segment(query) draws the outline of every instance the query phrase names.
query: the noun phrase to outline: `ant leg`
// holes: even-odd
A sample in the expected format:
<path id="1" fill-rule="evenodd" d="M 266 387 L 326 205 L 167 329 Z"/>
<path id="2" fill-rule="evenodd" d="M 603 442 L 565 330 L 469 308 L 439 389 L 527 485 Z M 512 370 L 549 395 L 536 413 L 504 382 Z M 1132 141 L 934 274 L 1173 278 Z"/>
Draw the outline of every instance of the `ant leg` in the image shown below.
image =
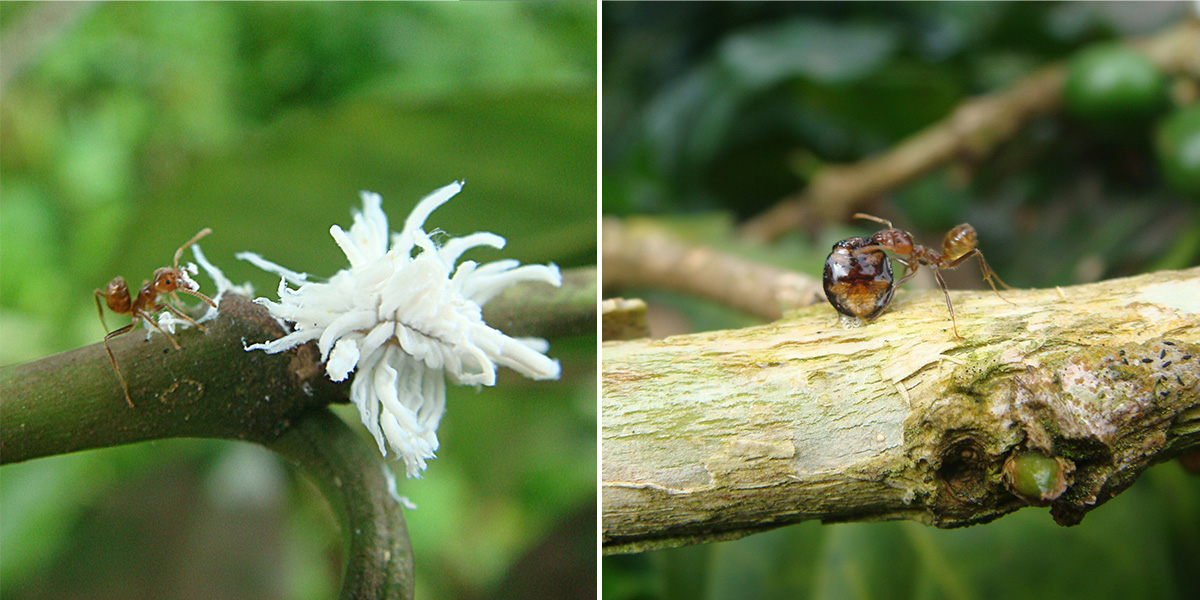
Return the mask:
<path id="1" fill-rule="evenodd" d="M 174 340 L 173 336 L 164 331 L 155 321 L 152 314 L 142 309 L 138 309 L 137 314 L 142 315 L 145 320 L 155 329 L 165 336 L 177 350 L 181 349 L 177 342 Z M 161 303 L 153 308 L 153 312 L 157 312 L 165 308 L 169 308 L 174 309 L 163 303 Z"/>
<path id="2" fill-rule="evenodd" d="M 103 341 L 104 345 L 114 371 L 116 374 L 121 385 L 128 404 L 130 408 L 135 408 L 129 394 L 127 383 L 118 367 L 113 354 L 108 344 L 109 339 L 128 332 L 132 330 L 136 322 L 136 320 L 125 326 L 106 335 Z"/>
<path id="3" fill-rule="evenodd" d="M 177 316 L 187 321 L 197 328 L 201 331 L 206 332 L 207 330 L 193 319 L 170 304 L 164 302 L 157 307 L 156 310 L 160 310 L 163 308 L 169 310 Z"/>
<path id="4" fill-rule="evenodd" d="M 989 284 L 998 297 L 1010 304 L 1015 304 L 1004 297 L 997 289 L 993 279 L 1007 289 L 1014 289 L 1000 279 L 987 263 L 982 254 L 978 249 L 974 249 L 966 254 L 945 265 L 945 268 L 955 268 L 972 256 L 977 256 L 980 263 L 983 277 Z"/>
<path id="5" fill-rule="evenodd" d="M 952 321 L 952 325 L 956 338 L 963 339 L 957 330 L 956 321 L 952 305 L 945 282 L 940 273 L 938 268 L 935 265 L 932 269 L 935 277 L 944 294 L 946 302 Z"/>
<path id="6" fill-rule="evenodd" d="M 108 331 L 103 309 L 101 302 L 101 298 L 105 297 L 105 293 L 98 289 L 94 290 L 94 294 L 99 316 L 105 331 Z"/>
<path id="7" fill-rule="evenodd" d="M 906 274 L 898 281 L 893 286 L 898 287 L 911 279 L 916 274 L 917 268 L 913 262 L 897 257 L 892 257 L 892 259 L 902 264 L 906 269 Z M 919 266 L 919 263 L 915 264 Z"/>

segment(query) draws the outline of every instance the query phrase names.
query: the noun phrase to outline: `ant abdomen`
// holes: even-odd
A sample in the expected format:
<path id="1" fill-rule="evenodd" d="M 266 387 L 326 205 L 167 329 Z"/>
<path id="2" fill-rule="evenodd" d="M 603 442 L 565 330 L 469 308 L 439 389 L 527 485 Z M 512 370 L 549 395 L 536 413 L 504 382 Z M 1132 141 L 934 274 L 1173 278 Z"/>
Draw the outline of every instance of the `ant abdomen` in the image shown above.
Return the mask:
<path id="1" fill-rule="evenodd" d="M 105 296 L 106 304 L 113 312 L 120 313 L 129 313 L 131 302 L 127 284 L 123 277 L 117 276 L 109 282 L 106 288 Z"/>
<path id="2" fill-rule="evenodd" d="M 963 223 L 950 230 L 943 239 L 943 255 L 942 259 L 947 262 L 953 261 L 967 254 L 976 249 L 977 241 L 977 234 L 975 229 L 967 223 Z"/>

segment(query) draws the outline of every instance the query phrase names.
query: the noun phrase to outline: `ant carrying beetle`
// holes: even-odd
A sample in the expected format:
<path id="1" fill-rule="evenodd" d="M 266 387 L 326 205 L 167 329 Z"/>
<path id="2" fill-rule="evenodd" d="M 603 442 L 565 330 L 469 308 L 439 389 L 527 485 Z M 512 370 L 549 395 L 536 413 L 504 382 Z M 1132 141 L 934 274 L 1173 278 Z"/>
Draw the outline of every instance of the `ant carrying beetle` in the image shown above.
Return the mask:
<path id="1" fill-rule="evenodd" d="M 131 331 L 140 321 L 144 321 L 164 335 L 176 349 L 180 349 L 179 344 L 154 321 L 153 314 L 166 309 L 205 332 L 203 327 L 194 320 L 167 302 L 157 302 L 158 294 L 169 294 L 175 301 L 180 302 L 176 292 L 182 292 L 199 298 L 215 309 L 216 304 L 209 298 L 198 291 L 199 285 L 189 277 L 187 271 L 179 267 L 178 262 L 183 251 L 211 232 L 211 228 L 204 228 L 175 252 L 173 266 L 160 268 L 155 271 L 152 282 L 144 282 L 136 297 L 131 299 L 129 289 L 123 277 L 118 276 L 111 280 L 104 291 L 97 289 L 94 294 L 100 319 L 106 331 L 107 326 L 100 300 L 104 299 L 107 305 L 114 313 L 130 315 L 132 319 L 131 323 L 106 335 L 104 339 L 105 348 L 122 387 L 128 404 L 133 407 L 127 384 L 119 369 L 108 343 L 110 339 Z"/>
<path id="2" fill-rule="evenodd" d="M 883 224 L 886 228 L 869 237 L 848 238 L 835 244 L 825 264 L 823 282 L 827 298 L 836 310 L 842 314 L 867 320 L 873 319 L 885 310 L 892 300 L 894 289 L 908 281 L 915 275 L 920 265 L 929 266 L 945 296 L 955 335 L 961 340 L 948 291 L 939 269 L 955 269 L 972 256 L 978 257 L 984 278 L 1002 300 L 993 280 L 1008 289 L 1012 288 L 1001 280 L 989 266 L 977 246 L 977 233 L 971 225 L 963 223 L 950 230 L 943 239 L 942 252 L 914 243 L 911 233 L 893 227 L 890 221 L 862 213 L 855 213 L 854 218 L 871 220 Z M 905 265 L 907 273 L 898 281 L 894 281 L 888 256 L 884 250 L 900 256 L 889 257 Z"/>

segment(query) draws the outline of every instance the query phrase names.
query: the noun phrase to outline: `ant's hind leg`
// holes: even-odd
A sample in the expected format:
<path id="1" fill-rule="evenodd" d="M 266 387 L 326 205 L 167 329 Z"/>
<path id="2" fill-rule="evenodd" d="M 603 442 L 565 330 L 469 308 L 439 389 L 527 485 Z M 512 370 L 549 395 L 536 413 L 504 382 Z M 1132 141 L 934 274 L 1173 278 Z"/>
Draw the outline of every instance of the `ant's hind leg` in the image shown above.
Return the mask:
<path id="1" fill-rule="evenodd" d="M 105 297 L 105 293 L 101 290 L 97 289 L 94 290 L 94 294 L 100 320 L 105 331 L 108 331 L 103 309 L 101 302 L 101 298 Z"/>
<path id="2" fill-rule="evenodd" d="M 960 265 L 972 256 L 978 257 L 980 264 L 983 278 L 1001 299 L 1010 304 L 1015 304 L 1001 294 L 994 283 L 998 282 L 1001 286 L 1009 290 L 1014 289 L 1003 281 L 988 264 L 981 253 L 978 249 L 974 249 L 946 265 L 945 268 L 954 268 Z"/>
<path id="3" fill-rule="evenodd" d="M 134 407 L 128 389 L 128 385 L 115 361 L 115 357 L 108 344 L 109 339 L 128 332 L 133 329 L 135 323 L 131 323 L 106 335 L 103 341 L 104 346 L 109 358 L 113 369 L 116 374 L 125 396 L 127 403 L 131 409 Z"/>

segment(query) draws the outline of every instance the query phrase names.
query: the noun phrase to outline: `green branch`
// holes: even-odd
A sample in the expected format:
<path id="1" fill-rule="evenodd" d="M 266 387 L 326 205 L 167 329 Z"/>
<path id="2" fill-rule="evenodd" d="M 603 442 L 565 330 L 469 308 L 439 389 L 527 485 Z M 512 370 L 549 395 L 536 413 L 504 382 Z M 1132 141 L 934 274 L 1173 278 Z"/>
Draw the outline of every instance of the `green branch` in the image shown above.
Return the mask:
<path id="1" fill-rule="evenodd" d="M 312 345 L 276 355 L 244 351 L 243 344 L 282 336 L 280 326 L 261 307 L 242 297 L 228 294 L 221 304 L 220 318 L 206 325 L 206 333 L 191 328 L 174 336 L 182 349 L 176 351 L 162 335 L 154 334 L 148 342 L 140 329 L 108 342 L 127 382 L 134 407 L 129 408 L 102 342 L 24 364 L 0 368 L 0 463 L 7 464 L 52 455 L 171 437 L 221 438 L 266 443 L 274 439 L 303 411 L 346 399 L 346 391 L 328 381 L 318 364 L 319 355 Z"/>
<path id="2" fill-rule="evenodd" d="M 367 598 L 383 600 L 413 597 L 413 557 L 405 522 L 398 504 L 390 495 L 391 488 L 384 475 L 387 465 L 375 447 L 367 443 L 339 418 L 327 410 L 308 411 L 291 427 L 268 446 L 313 478 L 338 517 L 346 549 L 340 598 L 344 600 Z"/>
<path id="3" fill-rule="evenodd" d="M 127 384 L 134 407 L 130 408 L 102 343 L 0 369 L 0 465 L 47 456 L 173 437 L 216 438 L 255 442 L 273 449 L 314 478 L 335 511 L 347 542 L 342 598 L 400 598 L 412 596 L 413 561 L 404 521 L 384 477 L 385 462 L 372 444 L 366 442 L 324 407 L 330 403 L 347 401 L 349 382 L 334 384 L 326 377 L 314 342 L 276 355 L 243 350 L 246 344 L 277 338 L 285 333 L 266 310 L 243 297 L 228 294 L 221 303 L 220 316 L 202 331 L 190 328 L 175 335 L 180 351 L 157 333 L 147 341 L 141 329 L 108 341 Z M 488 304 L 484 316 L 509 335 L 551 337 L 595 332 L 595 268 L 566 271 L 562 289 L 535 283 L 515 285 Z"/>
<path id="4" fill-rule="evenodd" d="M 540 282 L 529 282 L 510 287 L 483 307 L 483 315 L 485 322 L 512 337 L 532 337 L 553 338 L 569 336 L 594 334 L 596 330 L 597 302 L 597 271 L 594 266 L 563 271 L 563 285 L 557 288 Z"/>

